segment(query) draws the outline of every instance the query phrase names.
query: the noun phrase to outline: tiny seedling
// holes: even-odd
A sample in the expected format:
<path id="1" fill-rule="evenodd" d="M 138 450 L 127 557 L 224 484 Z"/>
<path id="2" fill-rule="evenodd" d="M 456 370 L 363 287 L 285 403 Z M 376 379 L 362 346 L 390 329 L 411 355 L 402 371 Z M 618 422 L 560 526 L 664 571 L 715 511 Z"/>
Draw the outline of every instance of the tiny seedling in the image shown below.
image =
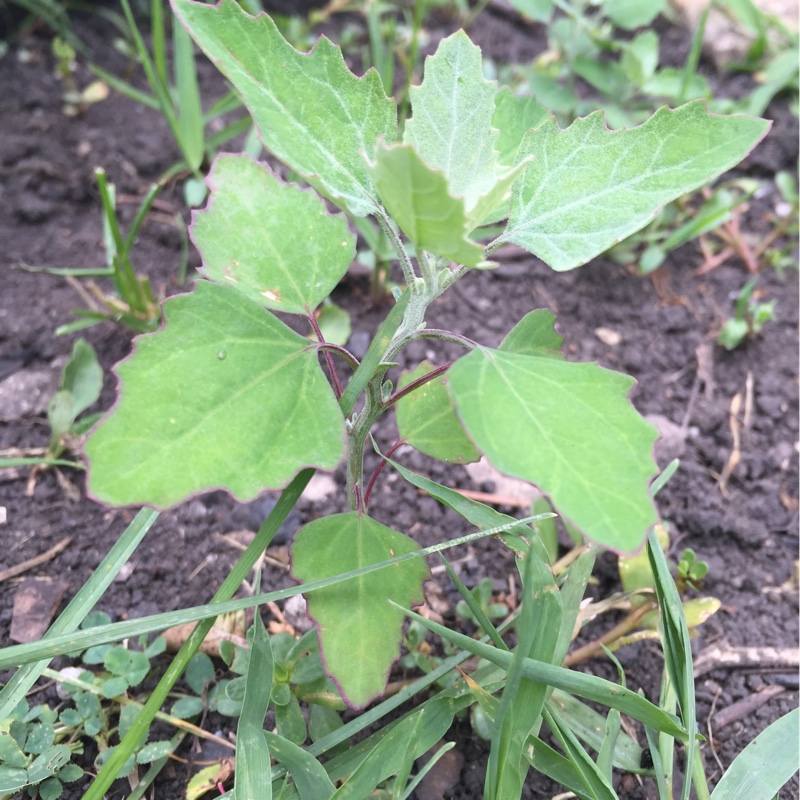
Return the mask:
<path id="1" fill-rule="evenodd" d="M 131 252 L 137 236 L 162 186 L 156 184 L 152 185 L 140 204 L 127 235 L 123 238 L 116 210 L 115 186 L 107 181 L 105 171 L 99 167 L 95 172 L 102 205 L 103 237 L 106 256 L 106 266 L 101 268 L 21 267 L 27 271 L 40 272 L 65 277 L 84 299 L 90 308 L 74 310 L 77 321 L 65 324 L 56 329 L 56 336 L 72 333 L 108 320 L 124 325 L 138 332 L 154 330 L 160 319 L 160 313 L 148 279 L 137 276 L 131 263 Z M 108 277 L 113 281 L 114 295 L 105 294 L 91 279 L 84 287 L 76 278 Z"/>
<path id="2" fill-rule="evenodd" d="M 727 320 L 720 331 L 717 338 L 718 342 L 729 351 L 738 347 L 746 339 L 758 334 L 766 323 L 776 319 L 775 312 L 776 301 L 772 300 L 764 302 L 759 301 L 758 297 L 759 293 L 756 289 L 757 277 L 749 280 L 738 294 L 733 317 Z"/>
<path id="3" fill-rule="evenodd" d="M 78 339 L 73 346 L 71 358 L 64 367 L 59 388 L 48 403 L 47 414 L 51 435 L 47 448 L 24 451 L 14 450 L 15 456 L 0 458 L 0 466 L 7 467 L 32 465 L 36 467 L 57 466 L 68 466 L 82 468 L 79 463 L 62 459 L 65 450 L 78 451 L 81 438 L 95 423 L 99 417 L 100 413 L 86 414 L 83 413 L 99 399 L 102 386 L 102 369 L 97 361 L 93 347 L 83 339 Z"/>

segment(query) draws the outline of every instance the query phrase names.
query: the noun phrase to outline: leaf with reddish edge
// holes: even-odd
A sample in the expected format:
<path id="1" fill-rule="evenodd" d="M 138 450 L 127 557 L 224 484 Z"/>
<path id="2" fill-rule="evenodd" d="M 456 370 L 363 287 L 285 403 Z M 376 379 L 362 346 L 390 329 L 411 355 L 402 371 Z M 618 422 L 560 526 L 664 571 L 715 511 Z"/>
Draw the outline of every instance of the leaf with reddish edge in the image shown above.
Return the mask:
<path id="1" fill-rule="evenodd" d="M 637 414 L 628 397 L 635 380 L 591 363 L 580 364 L 480 347 L 454 363 L 449 369 L 450 387 L 457 412 L 470 438 L 496 468 L 503 473 L 532 482 L 549 495 L 557 511 L 579 527 L 587 537 L 610 549 L 631 553 L 641 547 L 646 533 L 659 519 L 648 488 L 658 471 L 652 452 L 658 432 Z"/>
<path id="2" fill-rule="evenodd" d="M 266 149 L 304 177 L 319 191 L 356 216 L 366 216 L 380 208 L 361 152 L 371 159 L 378 137 L 392 142 L 397 136 L 396 105 L 385 93 L 378 73 L 372 68 L 360 79 L 347 70 L 340 48 L 322 36 L 309 53 L 301 53 L 285 41 L 274 22 L 265 13 L 252 18 L 233 0 L 221 0 L 215 5 L 182 0 L 171 0 L 175 13 L 204 52 L 234 85 L 252 116 Z"/>
<path id="3" fill-rule="evenodd" d="M 425 559 L 419 558 L 356 577 L 333 586 L 313 591 L 306 596 L 309 615 L 317 625 L 321 653 L 326 671 L 337 684 L 345 701 L 353 708 L 362 708 L 384 691 L 391 666 L 399 658 L 404 613 L 387 601 L 392 600 L 405 608 L 423 601 L 422 583 L 429 574 Z M 296 533 L 291 549 L 292 575 L 297 581 L 308 582 L 342 574 L 417 550 L 418 546 L 412 539 L 358 512 L 347 512 L 315 520 Z"/>
<path id="4" fill-rule="evenodd" d="M 516 159 L 533 158 L 513 187 L 509 225 L 498 241 L 518 244 L 541 258 L 557 272 L 577 268 L 646 225 L 666 203 L 700 187 L 741 161 L 769 130 L 770 122 L 753 117 L 711 115 L 704 100 L 697 100 L 675 109 L 661 108 L 644 124 L 629 130 L 609 131 L 602 110 L 576 120 L 567 129 L 561 131 L 552 117 L 523 137 Z"/>
<path id="5" fill-rule="evenodd" d="M 217 157 L 206 180 L 210 190 L 209 201 L 205 210 L 194 213 L 190 234 L 203 259 L 202 273 L 215 282 L 232 287 L 267 308 L 298 314 L 314 310 L 332 291 L 346 272 L 355 255 L 356 237 L 350 233 L 344 214 L 330 214 L 321 198 L 312 190 L 285 183 L 272 173 L 268 165 L 257 162 L 246 155 L 223 154 Z"/>
<path id="6" fill-rule="evenodd" d="M 259 305 L 232 288 L 202 280 L 191 294 L 179 295 L 164 303 L 164 326 L 155 333 L 137 337 L 134 353 L 117 367 L 119 401 L 94 429 L 84 447 L 89 463 L 88 490 L 95 499 L 110 505 L 151 505 L 162 510 L 192 495 L 216 489 L 227 489 L 240 501 L 249 501 L 265 490 L 282 488 L 306 465 L 333 470 L 344 455 L 345 431 L 343 415 L 320 366 L 314 346 Z"/>

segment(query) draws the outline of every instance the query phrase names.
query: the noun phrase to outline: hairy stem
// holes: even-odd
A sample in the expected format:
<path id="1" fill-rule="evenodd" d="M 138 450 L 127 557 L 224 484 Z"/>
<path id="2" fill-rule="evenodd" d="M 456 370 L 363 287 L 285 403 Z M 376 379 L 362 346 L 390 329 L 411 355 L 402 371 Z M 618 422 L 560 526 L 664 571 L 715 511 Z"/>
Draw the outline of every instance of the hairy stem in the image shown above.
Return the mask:
<path id="1" fill-rule="evenodd" d="M 398 255 L 402 269 L 405 281 L 412 293 L 415 294 L 418 290 L 416 284 L 416 275 L 411 260 L 399 235 L 385 212 L 375 214 L 376 218 L 385 234 L 391 243 Z"/>

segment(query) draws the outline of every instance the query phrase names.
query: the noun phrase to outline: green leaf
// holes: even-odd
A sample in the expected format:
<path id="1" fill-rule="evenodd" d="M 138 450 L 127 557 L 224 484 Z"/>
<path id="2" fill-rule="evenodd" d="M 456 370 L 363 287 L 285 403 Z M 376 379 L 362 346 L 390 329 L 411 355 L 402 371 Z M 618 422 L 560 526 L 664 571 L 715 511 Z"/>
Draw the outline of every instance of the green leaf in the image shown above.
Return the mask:
<path id="1" fill-rule="evenodd" d="M 379 207 L 361 152 L 371 158 L 378 137 L 392 142 L 396 137 L 396 105 L 385 93 L 379 75 L 373 68 L 360 80 L 347 69 L 340 49 L 322 36 L 309 54 L 300 53 L 284 40 L 273 21 L 266 15 L 250 18 L 234 0 L 223 0 L 214 6 L 183 0 L 174 0 L 173 7 L 178 18 L 186 26 L 201 48 L 234 85 L 254 119 L 264 146 L 282 161 L 302 175 L 316 188 L 357 216 L 367 216 Z"/>
<path id="2" fill-rule="evenodd" d="M 557 647 L 562 620 L 562 608 L 560 594 L 548 565 L 546 552 L 540 542 L 533 540 L 522 565 L 523 573 L 522 612 L 516 630 L 519 642 L 508 669 L 507 681 L 496 715 L 487 775 L 487 787 L 490 800 L 520 796 L 527 771 L 527 765 L 523 758 L 529 734 L 538 730 L 543 707 L 548 694 L 548 684 L 522 676 L 523 662 L 526 657 L 551 664 Z"/>
<path id="3" fill-rule="evenodd" d="M 344 454 L 344 423 L 342 414 L 308 341 L 237 291 L 201 280 L 192 294 L 177 296 L 164 303 L 165 326 L 158 332 L 138 338 L 134 355 L 117 367 L 120 384 L 118 405 L 97 425 L 84 448 L 89 461 L 89 490 L 98 500 L 115 505 L 146 503 L 163 509 L 197 492 L 226 487 L 239 501 L 249 501 L 265 489 L 283 487 L 302 467 L 312 464 L 323 469 L 333 469 Z"/>
<path id="4" fill-rule="evenodd" d="M 329 214 L 323 201 L 315 192 L 282 182 L 266 164 L 255 162 L 247 155 L 220 155 L 215 161 L 207 180 L 211 193 L 207 209 L 194 215 L 191 236 L 203 259 L 202 273 L 215 282 L 231 286 L 265 307 L 281 311 L 302 314 L 314 309 L 330 294 L 347 270 L 355 255 L 355 237 L 350 233 L 345 216 Z"/>
<path id="5" fill-rule="evenodd" d="M 425 454 L 442 461 L 462 464 L 478 461 L 482 455 L 467 437 L 461 424 L 456 416 L 447 388 L 448 379 L 446 373 L 424 384 L 400 399 L 396 405 L 396 415 L 399 434 L 414 448 Z M 431 372 L 436 366 L 424 360 L 413 371 L 404 371 L 398 383 L 398 390 Z"/>
<path id="6" fill-rule="evenodd" d="M 556 317 L 553 313 L 545 309 L 537 309 L 526 314 L 509 332 L 498 347 L 502 351 L 519 354 L 562 359 L 561 349 L 563 344 L 563 336 L 556 332 L 554 325 Z"/>
<path id="7" fill-rule="evenodd" d="M 198 697 L 187 696 L 181 698 L 173 704 L 170 715 L 183 719 L 189 719 L 202 713 L 204 705 L 202 700 Z"/>
<path id="8" fill-rule="evenodd" d="M 483 77 L 480 50 L 462 30 L 440 41 L 434 56 L 426 58 L 423 83 L 419 86 L 409 88 L 413 115 L 405 125 L 403 141 L 411 145 L 427 164 L 443 171 L 454 194 L 465 198 L 467 206 L 474 206 L 478 199 L 495 185 L 500 170 L 495 145 L 499 132 L 491 127 L 495 108 L 496 85 Z"/>
<path id="9" fill-rule="evenodd" d="M 265 730 L 264 734 L 270 750 L 270 754 L 280 763 L 284 765 L 293 778 L 300 800 L 327 800 L 335 793 L 335 788 L 322 764 L 305 750 L 292 742 L 271 732 Z M 317 707 L 311 706 L 311 713 Z"/>
<path id="10" fill-rule="evenodd" d="M 403 138 L 404 142 L 411 145 L 424 163 L 444 173 L 451 194 L 464 200 L 464 206 L 468 219 L 468 231 L 480 223 L 503 203 L 522 165 L 510 169 L 499 162 L 497 141 L 500 133 L 494 126 L 496 85 L 483 77 L 481 51 L 462 30 L 439 42 L 436 54 L 426 59 L 424 79 L 420 87 L 411 87 L 410 94 L 413 116 L 406 122 Z"/>
<path id="11" fill-rule="evenodd" d="M 173 744 L 169 741 L 157 741 L 146 744 L 136 755 L 136 761 L 140 764 L 147 764 L 169 755 L 173 749 Z"/>
<path id="12" fill-rule="evenodd" d="M 238 800 L 271 800 L 271 772 L 269 747 L 264 736 L 264 720 L 269 706 L 274 670 L 274 662 L 269 638 L 259 613 L 256 608 L 250 661 L 246 680 L 242 710 L 237 729 L 237 745 L 235 775 L 235 795 Z"/>
<path id="13" fill-rule="evenodd" d="M 275 707 L 275 720 L 278 734 L 285 739 L 298 745 L 302 745 L 307 737 L 307 727 L 297 698 L 294 694 L 290 693 L 286 703 Z"/>
<path id="14" fill-rule="evenodd" d="M 711 795 L 712 800 L 749 800 L 756 797 L 770 798 L 778 795 L 781 788 L 800 768 L 800 758 L 798 754 L 798 740 L 800 736 L 800 709 L 796 708 L 774 722 L 753 740 L 746 747 L 736 758 L 724 774 Z"/>
<path id="15" fill-rule="evenodd" d="M 644 3 L 640 0 L 606 0 L 603 6 L 603 10 L 616 26 L 629 30 L 648 25 L 662 12 L 665 6 L 664 0 L 648 0 Z"/>
<path id="16" fill-rule="evenodd" d="M 351 322 L 349 313 L 344 309 L 331 302 L 325 302 L 315 316 L 323 338 L 326 342 L 345 346 L 350 338 L 352 330 Z"/>
<path id="17" fill-rule="evenodd" d="M 403 615 L 389 600 L 406 605 L 422 601 L 421 584 L 429 572 L 422 558 L 407 563 L 362 575 L 332 587 L 320 589 L 308 594 L 308 613 L 318 626 L 322 655 L 326 670 L 339 686 L 344 700 L 353 707 L 362 708 L 383 691 L 392 664 L 399 656 Z M 303 527 L 296 535 L 291 549 L 293 578 L 305 583 L 340 574 L 418 550 L 417 545 L 408 537 L 356 512 L 348 512 L 319 519 Z"/>
<path id="18" fill-rule="evenodd" d="M 484 259 L 483 248 L 467 237 L 472 227 L 462 199 L 453 195 L 444 174 L 426 164 L 411 146 L 400 144 L 389 145 L 379 144 L 376 150 L 376 162 L 369 165 L 370 175 L 391 217 L 416 247 L 470 267 L 483 267 L 491 265 Z"/>
<path id="19" fill-rule="evenodd" d="M 493 465 L 503 473 L 533 482 L 549 495 L 557 511 L 581 529 L 587 536 L 605 547 L 630 553 L 640 547 L 648 529 L 657 522 L 657 514 L 649 493 L 649 483 L 658 471 L 651 451 L 658 434 L 655 428 L 637 415 L 627 396 L 634 379 L 591 364 L 580 364 L 481 348 L 456 361 L 450 369 L 450 387 L 460 419 L 472 439 Z"/>
<path id="20" fill-rule="evenodd" d="M 494 146 L 497 151 L 497 159 L 501 165 L 509 167 L 516 163 L 516 156 L 523 137 L 531 129 L 541 124 L 552 113 L 532 96 L 517 95 L 507 87 L 503 87 L 496 92 L 494 99 L 495 109 L 492 119 L 492 126 L 498 130 L 499 134 Z"/>
<path id="21" fill-rule="evenodd" d="M 76 415 L 74 411 L 74 399 L 71 392 L 65 389 L 61 389 L 55 393 L 49 402 L 47 408 L 48 423 L 50 426 L 54 439 L 57 440 L 71 429 L 73 423 Z"/>
<path id="22" fill-rule="evenodd" d="M 82 338 L 74 342 L 71 358 L 64 368 L 62 378 L 61 387 L 71 393 L 73 402 L 72 411 L 74 418 L 78 416 L 96 401 L 100 395 L 103 380 L 102 369 L 98 362 L 93 347 Z"/>
<path id="23" fill-rule="evenodd" d="M 517 157 L 534 157 L 514 187 L 509 225 L 500 240 L 516 243 L 543 259 L 557 272 L 578 267 L 647 224 L 666 203 L 701 186 L 739 162 L 767 132 L 771 123 L 753 117 L 711 115 L 703 101 L 694 101 L 674 110 L 662 107 L 645 124 L 630 130 L 609 131 L 599 110 L 560 131 L 552 118 L 524 137 Z"/>
<path id="24" fill-rule="evenodd" d="M 388 731 L 359 766 L 345 781 L 333 796 L 334 800 L 361 800 L 369 795 L 376 786 L 390 775 L 403 769 L 407 764 L 427 751 L 447 732 L 453 721 L 453 710 L 447 698 L 437 698 L 426 704 L 420 712 L 409 715 Z"/>

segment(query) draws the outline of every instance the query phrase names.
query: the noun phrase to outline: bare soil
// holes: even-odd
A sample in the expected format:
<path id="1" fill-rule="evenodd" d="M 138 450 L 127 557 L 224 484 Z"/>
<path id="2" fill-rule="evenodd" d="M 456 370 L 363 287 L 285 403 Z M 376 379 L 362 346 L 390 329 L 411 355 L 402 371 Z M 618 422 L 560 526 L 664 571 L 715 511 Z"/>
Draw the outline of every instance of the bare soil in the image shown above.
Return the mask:
<path id="1" fill-rule="evenodd" d="M 696 656 L 713 647 L 796 648 L 798 644 L 797 558 L 798 322 L 797 274 L 766 271 L 760 284 L 777 303 L 778 320 L 732 353 L 717 346 L 713 338 L 732 311 L 733 296 L 749 277 L 743 264 L 735 260 L 701 278 L 692 274 L 702 261 L 696 246 L 690 245 L 675 252 L 655 279 L 642 278 L 602 257 L 583 269 L 558 275 L 531 256 L 508 258 L 497 271 L 471 274 L 435 305 L 430 323 L 493 345 L 525 313 L 540 306 L 556 311 L 570 360 L 592 360 L 633 375 L 639 381 L 632 400 L 643 414 L 661 416 L 683 432 L 660 455 L 660 465 L 676 454 L 682 467 L 659 496 L 660 511 L 673 530 L 673 553 L 690 545 L 711 568 L 703 591 L 722 600 L 722 610 L 704 626 L 694 644 Z M 20 265 L 83 267 L 103 264 L 99 200 L 93 180 L 94 167 L 103 166 L 117 187 L 122 219 L 129 221 L 144 190 L 179 157 L 161 116 L 116 94 L 74 118 L 64 116 L 47 33 L 36 30 L 0 58 L 0 175 L 2 298 L 0 305 L 0 395 L 12 400 L 0 408 L 0 448 L 46 446 L 49 435 L 43 405 L 56 383 L 75 336 L 55 338 L 53 332 L 83 301 L 63 279 L 22 271 Z M 217 535 L 261 523 L 258 512 L 216 492 L 161 515 L 132 560 L 133 570 L 114 582 L 99 605 L 119 620 L 206 603 L 239 555 Z M 27 470 L 0 472 L 0 505 L 5 506 L 0 567 L 5 568 L 43 552 L 67 535 L 73 540 L 62 553 L 30 574 L 68 581 L 64 604 L 83 583 L 133 516 L 133 511 L 103 508 L 84 497 L 81 473 L 63 472 L 78 493 L 74 498 L 52 470 L 41 474 L 29 496 Z M 699 723 L 712 745 L 704 750 L 710 773 L 727 765 L 754 735 L 798 703 L 796 668 L 716 669 L 698 678 Z M 428 545 L 466 532 L 463 522 L 386 471 L 370 503 L 374 517 Z M 134 265 L 167 295 L 186 290 L 177 283 L 180 237 L 171 216 L 185 213 L 177 189 L 161 196 L 158 211 L 145 225 L 134 252 Z M 739 169 L 738 173 L 767 180 L 779 169 L 797 169 L 797 122 L 780 99 L 767 112 L 777 122 L 764 143 Z M 529 58 L 542 47 L 541 31 L 517 28 L 505 18 L 486 13 L 471 33 L 494 59 Z M 481 795 L 487 748 L 462 720 L 449 734 L 465 758 L 459 781 L 447 798 L 475 798 Z M 353 315 L 353 350 L 362 348 L 386 311 L 370 301 L 364 279 L 351 275 L 334 296 Z M 458 569 L 468 586 L 487 576 L 504 592 L 514 564 L 492 541 L 468 551 Z M 131 333 L 108 323 L 85 332 L 107 372 L 100 408 L 108 408 L 115 393 L 110 367 L 130 351 Z M 661 661 L 657 647 L 642 643 L 619 653 L 631 686 L 657 698 Z M 78 21 L 98 64 L 121 74 L 127 67 L 97 18 Z M 448 485 L 492 491 L 493 486 L 475 486 L 463 468 L 441 465 L 410 451 L 399 454 L 403 463 Z M 720 730 L 714 715 L 773 684 L 784 689 L 755 712 Z M 773 189 L 752 204 L 741 225 L 747 238 L 764 236 L 767 215 L 778 199 Z M 298 504 L 295 526 L 344 507 L 342 491 Z M 21 578 L 0 583 L 0 645 L 7 645 L 14 598 Z M 740 459 L 724 487 L 719 481 L 734 448 L 731 403 L 738 394 L 742 403 L 734 424 L 741 428 Z M 599 558 L 597 596 L 618 589 L 614 556 Z M 169 768 L 155 796 L 177 797 L 186 779 L 183 766 Z M 620 797 L 654 797 L 654 788 L 623 775 Z M 209 64 L 202 70 L 204 97 L 220 96 L 223 86 Z M 268 568 L 264 586 L 274 589 L 291 583 L 285 570 Z M 555 789 L 532 775 L 523 797 L 538 797 Z M 618 344 L 606 344 L 595 332 L 602 327 L 620 334 Z M 678 62 L 689 37 L 668 36 Z M 443 353 L 418 346 L 408 352 L 409 361 Z M 613 678 L 609 665 L 598 660 L 587 668 Z M 391 421 L 378 434 L 383 445 L 394 441 Z M 82 86 L 90 80 L 89 72 L 80 66 L 75 77 Z M 123 796 L 126 786 L 119 783 L 111 797 Z M 80 784 L 64 796 L 81 796 Z M 798 798 L 796 781 L 787 795 Z M 343 486 L 341 469 L 333 478 Z"/>

